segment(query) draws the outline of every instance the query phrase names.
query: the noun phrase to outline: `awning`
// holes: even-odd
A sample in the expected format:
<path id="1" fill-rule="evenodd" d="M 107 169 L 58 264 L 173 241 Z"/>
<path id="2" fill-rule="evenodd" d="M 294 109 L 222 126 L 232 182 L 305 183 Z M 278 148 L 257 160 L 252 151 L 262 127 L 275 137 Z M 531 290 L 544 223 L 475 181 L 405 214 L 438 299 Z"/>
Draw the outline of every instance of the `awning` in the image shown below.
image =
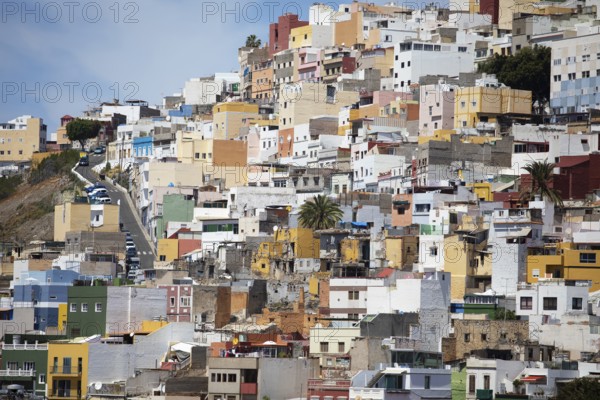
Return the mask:
<path id="1" fill-rule="evenodd" d="M 368 224 L 364 222 L 352 222 L 351 224 L 353 228 L 368 228 Z"/>
<path id="2" fill-rule="evenodd" d="M 538 383 L 546 380 L 546 377 L 545 376 L 535 375 L 531 375 L 520 379 L 520 381 L 528 383 Z"/>
<path id="3" fill-rule="evenodd" d="M 511 238 L 526 237 L 530 235 L 532 229 L 530 228 L 520 228 L 520 229 L 516 231 L 512 231 L 508 233 L 507 238 Z"/>

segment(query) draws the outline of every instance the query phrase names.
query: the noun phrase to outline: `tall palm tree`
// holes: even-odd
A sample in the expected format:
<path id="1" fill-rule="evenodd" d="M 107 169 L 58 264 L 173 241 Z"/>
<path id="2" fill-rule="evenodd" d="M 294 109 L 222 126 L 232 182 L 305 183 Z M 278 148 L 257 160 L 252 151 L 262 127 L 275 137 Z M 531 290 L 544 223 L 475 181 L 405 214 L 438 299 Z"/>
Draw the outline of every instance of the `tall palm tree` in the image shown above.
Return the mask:
<path id="1" fill-rule="evenodd" d="M 531 176 L 531 186 L 529 192 L 524 194 L 528 195 L 529 199 L 530 200 L 534 199 L 536 195 L 540 195 L 542 198 L 546 198 L 553 203 L 562 207 L 563 202 L 558 190 L 550 187 L 550 183 L 553 176 L 553 169 L 557 166 L 553 163 L 550 163 L 546 160 L 543 161 L 534 161 L 527 164 L 524 168 Z"/>
<path id="2" fill-rule="evenodd" d="M 256 38 L 258 37 L 254 34 L 247 36 L 245 48 L 246 47 L 255 47 L 257 48 L 261 46 L 261 40 Z"/>
<path id="3" fill-rule="evenodd" d="M 325 196 L 319 195 L 306 202 L 300 207 L 299 220 L 300 224 L 306 228 L 310 228 L 315 230 L 328 229 L 335 227 L 336 223 L 343 217 L 343 213 L 338 204 L 335 203 Z"/>

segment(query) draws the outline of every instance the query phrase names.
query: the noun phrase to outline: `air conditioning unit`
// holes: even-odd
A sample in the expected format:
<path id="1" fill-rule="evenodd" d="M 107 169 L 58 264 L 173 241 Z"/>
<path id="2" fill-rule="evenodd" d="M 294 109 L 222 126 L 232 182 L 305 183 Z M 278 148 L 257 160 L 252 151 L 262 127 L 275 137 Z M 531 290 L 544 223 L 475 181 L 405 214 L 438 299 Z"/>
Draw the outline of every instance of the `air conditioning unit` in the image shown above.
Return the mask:
<path id="1" fill-rule="evenodd" d="M 563 233 L 563 227 L 561 226 L 554 226 L 554 233 Z"/>

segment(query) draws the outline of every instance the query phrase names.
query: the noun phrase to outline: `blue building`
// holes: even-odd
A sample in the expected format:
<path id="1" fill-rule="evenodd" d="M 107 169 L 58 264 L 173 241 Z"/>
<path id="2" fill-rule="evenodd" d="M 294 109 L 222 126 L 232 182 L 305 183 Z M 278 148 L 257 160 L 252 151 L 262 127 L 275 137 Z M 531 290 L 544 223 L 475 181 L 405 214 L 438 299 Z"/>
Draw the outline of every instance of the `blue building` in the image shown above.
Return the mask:
<path id="1" fill-rule="evenodd" d="M 15 308 L 33 306 L 34 310 L 34 330 L 44 330 L 48 327 L 54 327 L 58 326 L 58 310 L 59 304 L 66 304 L 68 301 L 68 287 L 73 285 L 73 282 L 79 278 L 79 273 L 67 270 L 50 270 L 46 271 L 32 271 L 22 274 L 22 283 L 14 286 L 13 302 Z"/>
<path id="2" fill-rule="evenodd" d="M 149 136 L 143 137 L 137 137 L 133 139 L 133 153 L 134 157 L 151 157 L 153 154 L 153 137 Z"/>
<path id="3" fill-rule="evenodd" d="M 168 112 L 170 117 L 192 117 L 194 113 L 194 106 L 192 105 L 181 105 L 178 110 L 169 110 Z"/>

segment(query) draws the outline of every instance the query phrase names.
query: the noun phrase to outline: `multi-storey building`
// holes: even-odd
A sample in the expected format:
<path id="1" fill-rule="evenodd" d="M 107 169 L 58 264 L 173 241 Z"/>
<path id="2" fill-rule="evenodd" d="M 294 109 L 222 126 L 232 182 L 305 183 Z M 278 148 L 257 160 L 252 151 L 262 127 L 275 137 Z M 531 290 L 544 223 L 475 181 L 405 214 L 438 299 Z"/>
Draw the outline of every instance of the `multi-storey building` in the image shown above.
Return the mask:
<path id="1" fill-rule="evenodd" d="M 36 118 L 30 115 L 25 115 L 16 118 L 5 123 L 0 123 L 0 162 L 21 162 L 32 160 L 33 153 L 45 151 L 47 129 L 41 118 Z"/>

